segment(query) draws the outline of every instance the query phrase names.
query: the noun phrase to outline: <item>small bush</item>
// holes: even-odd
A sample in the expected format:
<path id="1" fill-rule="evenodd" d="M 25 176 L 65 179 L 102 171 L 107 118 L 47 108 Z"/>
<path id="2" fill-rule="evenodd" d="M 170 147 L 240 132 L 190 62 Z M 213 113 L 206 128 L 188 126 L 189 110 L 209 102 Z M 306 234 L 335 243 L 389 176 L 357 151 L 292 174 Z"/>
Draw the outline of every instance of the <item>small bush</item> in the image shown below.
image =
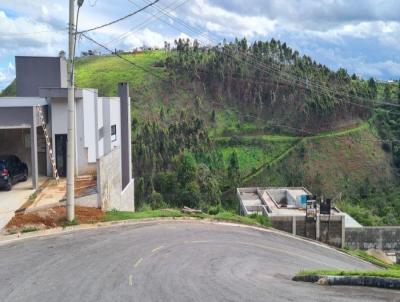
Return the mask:
<path id="1" fill-rule="evenodd" d="M 260 215 L 256 213 L 252 214 L 247 216 L 252 219 L 253 219 L 259 223 L 260 224 L 267 227 L 271 226 L 271 224 L 269 218 L 263 215 Z"/>
<path id="2" fill-rule="evenodd" d="M 210 207 L 208 211 L 209 215 L 213 215 L 214 216 L 220 213 L 221 210 L 219 206 L 213 206 L 215 207 Z"/>
<path id="3" fill-rule="evenodd" d="M 163 197 L 160 193 L 156 192 L 153 192 L 150 197 L 149 203 L 150 202 L 151 209 L 155 210 L 163 208 L 166 208 L 166 204 L 164 202 Z"/>

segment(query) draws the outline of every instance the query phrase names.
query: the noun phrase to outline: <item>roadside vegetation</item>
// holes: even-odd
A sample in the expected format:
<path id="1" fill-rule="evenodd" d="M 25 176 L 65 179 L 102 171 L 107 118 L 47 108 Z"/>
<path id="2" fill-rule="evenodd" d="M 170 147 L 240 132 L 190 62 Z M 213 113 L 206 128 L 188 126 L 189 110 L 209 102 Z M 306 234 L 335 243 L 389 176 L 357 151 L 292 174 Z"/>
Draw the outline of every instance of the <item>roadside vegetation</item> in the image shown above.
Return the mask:
<path id="1" fill-rule="evenodd" d="M 111 211 L 106 213 L 102 220 L 106 222 L 111 221 L 136 220 L 154 218 L 191 218 L 203 220 L 204 219 L 216 221 L 237 223 L 242 224 L 266 227 L 270 227 L 271 225 L 269 220 L 267 217 L 259 215 L 240 216 L 234 213 L 227 211 L 212 209 L 211 208 L 210 213 L 204 213 L 186 214 L 177 209 L 168 209 L 152 210 L 144 209 L 135 213 L 129 212 Z"/>
<path id="2" fill-rule="evenodd" d="M 240 216 L 231 211 L 226 211 L 219 207 L 211 207 L 208 212 L 190 213 L 184 213 L 178 209 L 164 209 L 152 210 L 147 204 L 143 208 L 136 212 L 126 212 L 113 210 L 108 212 L 103 212 L 99 209 L 83 207 L 76 207 L 76 218 L 71 222 L 66 221 L 65 216 L 65 206 L 59 206 L 19 215 L 14 217 L 5 228 L 6 234 L 28 233 L 58 227 L 66 228 L 77 225 L 94 224 L 104 222 L 111 222 L 131 220 L 155 219 L 164 218 L 189 218 L 201 220 L 206 220 L 237 223 L 242 224 L 263 227 L 270 227 L 271 224 L 268 218 L 260 215 Z"/>
<path id="3" fill-rule="evenodd" d="M 380 267 L 383 269 L 370 270 L 366 271 L 356 271 L 334 270 L 312 270 L 302 271 L 297 274 L 297 276 L 366 276 L 377 277 L 396 278 L 400 278 L 400 265 L 394 264 L 389 264 L 373 256 L 369 255 L 364 251 L 358 250 L 351 250 L 345 249 L 344 252 Z"/>

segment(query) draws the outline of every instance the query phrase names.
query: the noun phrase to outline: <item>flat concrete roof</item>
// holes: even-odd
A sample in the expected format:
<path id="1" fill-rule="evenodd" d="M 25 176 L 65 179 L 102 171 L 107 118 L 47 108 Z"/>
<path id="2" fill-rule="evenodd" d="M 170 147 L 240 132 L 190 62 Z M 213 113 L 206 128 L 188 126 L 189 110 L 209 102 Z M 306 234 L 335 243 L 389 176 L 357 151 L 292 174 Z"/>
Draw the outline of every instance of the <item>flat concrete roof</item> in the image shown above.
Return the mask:
<path id="1" fill-rule="evenodd" d="M 61 98 L 67 98 L 68 96 L 68 88 L 47 87 L 42 87 L 40 88 L 39 89 L 39 95 L 40 97 Z M 75 91 L 75 98 L 82 98 L 83 96 L 82 89 L 76 88 Z"/>
<path id="2" fill-rule="evenodd" d="M 34 107 L 38 105 L 41 106 L 48 105 L 48 101 L 44 98 L 38 97 L 0 97 L 0 107 L 4 107 L 2 108 L 9 107 Z"/>

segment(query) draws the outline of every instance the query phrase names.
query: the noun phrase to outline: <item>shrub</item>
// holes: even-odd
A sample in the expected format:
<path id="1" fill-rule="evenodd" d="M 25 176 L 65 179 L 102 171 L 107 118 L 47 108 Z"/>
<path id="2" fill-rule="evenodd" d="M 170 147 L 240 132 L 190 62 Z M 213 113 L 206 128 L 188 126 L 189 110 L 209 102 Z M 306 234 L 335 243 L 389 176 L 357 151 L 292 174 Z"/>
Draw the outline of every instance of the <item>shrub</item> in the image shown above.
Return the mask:
<path id="1" fill-rule="evenodd" d="M 214 207 L 210 207 L 208 211 L 209 214 L 211 215 L 215 215 L 219 214 L 221 210 L 220 207 L 221 206 L 212 206 Z"/>
<path id="2" fill-rule="evenodd" d="M 150 205 L 153 210 L 164 208 L 166 207 L 165 202 L 164 204 L 163 198 L 161 194 L 155 191 L 151 194 L 151 195 L 149 199 Z"/>
<path id="3" fill-rule="evenodd" d="M 271 226 L 271 222 L 270 222 L 269 218 L 263 215 L 260 215 L 256 213 L 254 213 L 249 215 L 248 216 L 248 217 L 255 220 L 260 224 L 264 226 Z"/>

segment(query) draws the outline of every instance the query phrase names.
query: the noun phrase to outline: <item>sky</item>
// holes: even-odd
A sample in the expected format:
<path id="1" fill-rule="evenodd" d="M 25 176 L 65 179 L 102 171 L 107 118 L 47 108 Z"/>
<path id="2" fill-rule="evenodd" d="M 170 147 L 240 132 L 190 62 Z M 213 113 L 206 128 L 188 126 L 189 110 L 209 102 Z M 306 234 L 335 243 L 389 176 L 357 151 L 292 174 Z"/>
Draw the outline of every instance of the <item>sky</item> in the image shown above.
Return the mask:
<path id="1" fill-rule="evenodd" d="M 400 0 L 216 0 L 159 0 L 156 7 L 150 8 L 122 22 L 90 33 L 91 37 L 113 49 L 122 49 L 126 50 L 144 46 L 153 47 L 163 47 L 165 41 L 171 42 L 180 37 L 196 38 L 204 45 L 215 44 L 223 41 L 246 37 L 249 41 L 279 39 L 298 51 L 335 70 L 342 67 L 365 78 L 373 77 L 384 80 L 400 79 Z M 6 87 L 15 77 L 15 55 L 26 55 L 57 56 L 60 50 L 67 50 L 68 0 L 0 0 L 0 90 Z M 80 12 L 79 21 L 79 31 L 112 21 L 148 4 L 151 0 L 85 0 Z M 78 39 L 77 53 L 90 49 L 106 52 L 82 37 Z"/>

